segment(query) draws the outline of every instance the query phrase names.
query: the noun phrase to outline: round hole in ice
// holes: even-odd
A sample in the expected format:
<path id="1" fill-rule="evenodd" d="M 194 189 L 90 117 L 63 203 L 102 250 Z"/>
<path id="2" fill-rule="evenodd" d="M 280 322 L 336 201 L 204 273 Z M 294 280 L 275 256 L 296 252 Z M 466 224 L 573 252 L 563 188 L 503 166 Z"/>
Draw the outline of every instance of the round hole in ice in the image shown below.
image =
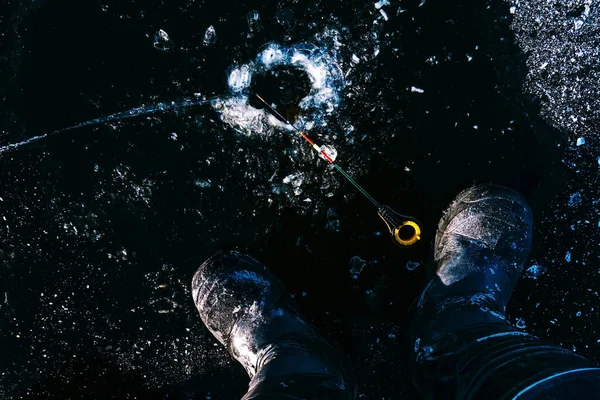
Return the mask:
<path id="1" fill-rule="evenodd" d="M 288 120 L 293 121 L 298 115 L 300 110 L 299 105 L 304 98 L 310 93 L 311 87 L 310 79 L 306 71 L 293 66 L 276 66 L 255 76 L 250 86 L 250 96 L 249 101 L 251 106 L 258 109 L 263 109 L 265 106 L 253 95 L 258 94 L 268 102 L 277 105 L 277 110 Z"/>

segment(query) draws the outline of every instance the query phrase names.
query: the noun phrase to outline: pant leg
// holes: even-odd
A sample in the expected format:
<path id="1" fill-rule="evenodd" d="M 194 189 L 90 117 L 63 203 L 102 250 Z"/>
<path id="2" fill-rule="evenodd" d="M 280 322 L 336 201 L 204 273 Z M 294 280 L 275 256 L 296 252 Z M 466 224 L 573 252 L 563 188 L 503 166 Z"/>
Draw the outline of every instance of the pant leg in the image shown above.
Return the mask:
<path id="1" fill-rule="evenodd" d="M 468 400 L 489 399 L 512 400 L 573 399 L 575 393 L 581 399 L 600 398 L 600 368 L 593 363 L 569 351 L 545 342 L 534 336 L 516 329 L 503 317 L 503 310 L 494 310 L 494 302 L 481 293 L 465 294 L 426 304 L 420 304 L 411 328 L 412 364 L 415 383 L 425 399 L 464 399 Z M 457 292 L 469 293 L 469 283 L 467 279 L 460 284 L 465 287 Z"/>
<path id="2" fill-rule="evenodd" d="M 313 341 L 304 337 L 294 337 L 288 342 L 282 342 L 272 346 L 262 355 L 257 373 L 250 382 L 249 390 L 242 400 L 273 400 L 277 399 L 328 400 L 354 400 L 356 395 L 356 388 L 353 379 L 349 379 L 352 375 L 345 355 L 333 352 L 321 338 L 317 338 Z M 326 365 L 335 365 L 336 363 L 344 365 L 345 373 L 345 380 L 341 376 L 339 371 L 331 371 Z M 339 356 L 340 360 L 330 360 L 330 358 Z"/>

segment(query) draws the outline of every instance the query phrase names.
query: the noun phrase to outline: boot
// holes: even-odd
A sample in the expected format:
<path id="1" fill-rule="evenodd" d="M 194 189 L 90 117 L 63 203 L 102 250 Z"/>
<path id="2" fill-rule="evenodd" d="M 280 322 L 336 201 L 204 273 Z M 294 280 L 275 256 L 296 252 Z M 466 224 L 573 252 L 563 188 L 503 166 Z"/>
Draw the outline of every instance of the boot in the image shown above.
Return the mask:
<path id="1" fill-rule="evenodd" d="M 476 185 L 460 193 L 441 218 L 436 235 L 433 252 L 432 277 L 419 299 L 410 331 L 414 381 L 425 399 L 512 399 L 525 389 L 530 396 L 535 392 L 526 388 L 543 388 L 538 383 L 567 372 L 596 367 L 592 363 L 566 350 L 543 343 L 538 338 L 516 329 L 505 319 L 506 306 L 524 266 L 531 247 L 532 231 L 532 214 L 528 205 L 518 193 L 506 188 L 490 185 Z"/>
<path id="2" fill-rule="evenodd" d="M 355 387 L 348 359 L 326 342 L 311 325 L 302 318 L 294 302 L 276 277 L 263 265 L 249 256 L 235 252 L 217 253 L 201 265 L 193 277 L 192 286 L 192 295 L 202 321 L 213 335 L 246 370 L 251 380 L 248 393 L 242 399 L 355 399 Z"/>

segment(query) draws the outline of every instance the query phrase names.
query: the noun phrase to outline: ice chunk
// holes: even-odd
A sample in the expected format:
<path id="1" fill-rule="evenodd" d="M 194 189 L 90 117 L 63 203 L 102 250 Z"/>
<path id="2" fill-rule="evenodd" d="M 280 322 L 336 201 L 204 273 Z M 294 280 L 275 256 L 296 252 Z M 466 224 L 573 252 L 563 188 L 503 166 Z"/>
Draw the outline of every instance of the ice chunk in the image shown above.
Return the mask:
<path id="1" fill-rule="evenodd" d="M 548 269 L 544 267 L 539 265 L 533 265 L 527 269 L 525 273 L 525 274 L 527 278 L 531 278 L 535 280 L 540 276 L 544 275 Z"/>
<path id="2" fill-rule="evenodd" d="M 283 179 L 283 183 L 286 184 L 293 186 L 295 188 L 297 188 L 301 186 L 303 182 L 304 177 L 304 173 L 293 173 L 288 175 Z"/>
<path id="3" fill-rule="evenodd" d="M 580 192 L 576 192 L 571 195 L 568 204 L 568 206 L 574 206 L 579 204 L 583 201 L 582 200 Z"/>
<path id="4" fill-rule="evenodd" d="M 337 156 L 337 150 L 332 146 L 328 145 L 324 145 L 319 148 L 332 160 L 335 161 Z M 319 153 L 319 156 L 323 159 L 327 159 L 322 155 L 324 154 Z"/>
<path id="5" fill-rule="evenodd" d="M 585 138 L 581 137 L 579 137 L 576 142 L 576 146 L 580 146 L 585 144 Z"/>
<path id="6" fill-rule="evenodd" d="M 416 269 L 416 268 L 420 266 L 420 263 L 418 262 L 412 261 L 408 261 L 405 266 L 407 270 L 412 271 Z"/>
<path id="7" fill-rule="evenodd" d="M 509 9 L 510 14 L 515 14 L 516 10 L 516 6 L 511 6 Z"/>
<path id="8" fill-rule="evenodd" d="M 154 38 L 154 42 L 153 44 L 155 48 L 162 51 L 166 51 L 169 50 L 170 46 L 170 40 L 169 36 L 166 31 L 160 29 L 155 33 Z"/>
<path id="9" fill-rule="evenodd" d="M 380 9 L 384 6 L 390 5 L 390 4 L 389 0 L 379 0 L 378 2 L 374 4 L 376 9 Z"/>
<path id="10" fill-rule="evenodd" d="M 388 22 L 389 18 L 386 12 L 382 9 L 379 10 L 379 11 L 382 16 L 386 22 L 387 20 Z"/>
<path id="11" fill-rule="evenodd" d="M 260 15 L 258 11 L 254 10 L 253 10 L 249 12 L 248 11 L 247 17 L 248 27 L 251 33 L 252 32 L 258 32 L 262 30 L 262 26 L 260 22 Z"/>
<path id="12" fill-rule="evenodd" d="M 340 221 L 335 209 L 331 208 L 329 208 L 327 212 L 327 217 L 326 230 L 329 232 L 339 232 L 340 230 Z"/>
<path id="13" fill-rule="evenodd" d="M 250 69 L 248 65 L 242 65 L 241 67 L 233 69 L 230 73 L 228 80 L 228 84 L 230 88 L 233 92 L 240 92 L 249 87 L 251 79 Z"/>
<path id="14" fill-rule="evenodd" d="M 571 262 L 571 255 L 570 251 L 567 251 L 565 256 L 565 260 L 568 262 Z"/>
<path id="15" fill-rule="evenodd" d="M 411 88 L 411 92 L 416 93 L 424 93 L 424 90 L 420 88 L 413 86 Z"/>
<path id="16" fill-rule="evenodd" d="M 208 188 L 212 186 L 212 181 L 211 183 L 210 179 L 204 180 L 203 180 L 198 179 L 194 180 L 194 185 L 201 188 Z"/>
<path id="17" fill-rule="evenodd" d="M 349 271 L 351 275 L 352 275 L 354 279 L 358 279 L 358 275 L 360 275 L 367 263 L 365 260 L 358 256 L 355 256 L 350 259 L 349 264 Z"/>
<path id="18" fill-rule="evenodd" d="M 213 45 L 216 41 L 217 37 L 215 28 L 211 24 L 207 29 L 204 36 L 203 44 L 206 46 Z"/>

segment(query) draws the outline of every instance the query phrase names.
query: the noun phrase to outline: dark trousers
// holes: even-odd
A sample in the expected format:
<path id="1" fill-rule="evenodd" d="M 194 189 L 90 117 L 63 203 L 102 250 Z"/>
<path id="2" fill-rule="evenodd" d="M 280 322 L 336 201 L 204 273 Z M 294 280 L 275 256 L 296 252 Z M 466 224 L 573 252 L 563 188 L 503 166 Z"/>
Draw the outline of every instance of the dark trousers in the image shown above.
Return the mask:
<path id="1" fill-rule="evenodd" d="M 451 296 L 429 289 L 439 283 L 436 276 L 422 297 L 410 328 L 410 343 L 411 365 L 415 383 L 424 399 L 498 399 L 503 400 L 600 399 L 600 367 L 593 363 L 569 351 L 545 342 L 534 336 L 516 329 L 503 317 L 503 310 L 497 310 L 498 303 L 474 289 L 478 285 L 466 278 L 453 289 L 460 294 Z M 296 344 L 292 338 L 289 343 L 278 346 L 271 361 L 265 363 L 251 382 L 249 391 L 243 400 L 290 399 L 332 399 L 346 400 L 355 398 L 355 387 L 339 387 L 338 372 L 322 368 L 323 348 L 320 344 L 313 347 L 309 339 Z"/>

